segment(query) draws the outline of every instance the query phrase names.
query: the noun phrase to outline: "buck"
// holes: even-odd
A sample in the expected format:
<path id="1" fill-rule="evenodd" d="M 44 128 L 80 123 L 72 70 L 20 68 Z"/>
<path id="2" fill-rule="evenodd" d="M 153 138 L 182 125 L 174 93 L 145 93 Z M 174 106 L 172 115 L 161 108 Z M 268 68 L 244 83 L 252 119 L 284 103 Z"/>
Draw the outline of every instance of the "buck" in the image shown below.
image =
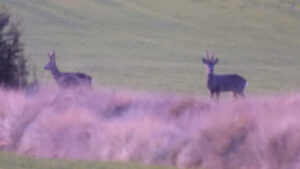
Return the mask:
<path id="1" fill-rule="evenodd" d="M 80 72 L 60 72 L 56 64 L 55 57 L 55 53 L 53 49 L 52 53 L 48 53 L 49 61 L 45 66 L 44 69 L 49 70 L 60 88 L 72 88 L 76 87 L 83 86 L 91 87 L 92 79 L 90 76 Z"/>
<path id="2" fill-rule="evenodd" d="M 214 58 L 214 53 L 211 54 L 211 58 L 208 53 L 210 52 L 206 51 L 206 58 L 203 57 L 203 62 L 206 66 L 207 70 L 207 87 L 210 92 L 210 94 L 212 98 L 213 98 L 215 94 L 217 99 L 219 98 L 220 92 L 232 92 L 234 97 L 241 96 L 239 97 L 244 97 L 244 90 L 247 85 L 247 81 L 241 76 L 237 74 L 228 74 L 220 75 L 214 74 L 214 67 L 218 62 L 218 58 Z"/>

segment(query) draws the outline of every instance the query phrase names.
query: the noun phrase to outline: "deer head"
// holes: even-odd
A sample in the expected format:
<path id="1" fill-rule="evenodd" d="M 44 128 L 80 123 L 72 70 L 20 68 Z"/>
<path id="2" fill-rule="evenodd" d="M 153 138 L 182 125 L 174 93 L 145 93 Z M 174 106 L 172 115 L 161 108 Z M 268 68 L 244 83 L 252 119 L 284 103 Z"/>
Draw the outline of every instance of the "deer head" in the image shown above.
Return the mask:
<path id="1" fill-rule="evenodd" d="M 51 70 L 56 69 L 55 56 L 55 52 L 53 49 L 51 53 L 50 52 L 48 53 L 49 61 L 45 66 L 44 69 L 49 70 Z"/>
<path id="2" fill-rule="evenodd" d="M 218 58 L 214 58 L 214 54 L 212 51 L 211 56 L 208 51 L 207 49 L 206 52 L 206 58 L 203 57 L 202 60 L 205 65 L 206 63 L 207 71 L 209 74 L 213 74 L 214 66 L 214 65 L 218 63 Z"/>

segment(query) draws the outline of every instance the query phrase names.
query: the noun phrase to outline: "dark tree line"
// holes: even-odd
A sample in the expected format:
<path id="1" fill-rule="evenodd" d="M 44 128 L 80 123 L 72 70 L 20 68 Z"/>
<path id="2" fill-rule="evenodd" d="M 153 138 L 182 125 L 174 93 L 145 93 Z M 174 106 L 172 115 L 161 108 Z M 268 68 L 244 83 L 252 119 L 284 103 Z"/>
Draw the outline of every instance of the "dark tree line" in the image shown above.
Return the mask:
<path id="1" fill-rule="evenodd" d="M 11 20 L 11 15 L 8 11 L 8 9 L 4 7 L 0 7 L 0 86 L 7 88 L 21 88 L 27 86 L 27 78 L 28 72 L 26 68 L 26 59 L 24 55 L 24 45 L 20 42 L 20 38 L 21 34 L 19 28 L 20 23 L 13 23 Z"/>

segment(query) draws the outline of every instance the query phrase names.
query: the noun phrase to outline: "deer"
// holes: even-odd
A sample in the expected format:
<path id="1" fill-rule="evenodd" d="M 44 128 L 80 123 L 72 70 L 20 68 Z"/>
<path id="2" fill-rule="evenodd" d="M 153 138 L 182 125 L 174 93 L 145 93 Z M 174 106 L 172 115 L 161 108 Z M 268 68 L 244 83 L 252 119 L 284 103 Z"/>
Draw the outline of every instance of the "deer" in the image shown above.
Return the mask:
<path id="1" fill-rule="evenodd" d="M 48 53 L 49 61 L 44 67 L 45 70 L 49 70 L 51 73 L 54 79 L 60 88 L 72 88 L 77 87 L 86 86 L 90 88 L 92 84 L 92 77 L 84 73 L 78 72 L 60 72 L 56 64 L 55 57 L 55 52 L 53 49 L 51 53 L 50 52 Z"/>
<path id="2" fill-rule="evenodd" d="M 208 51 L 206 49 L 206 58 L 202 58 L 203 63 L 206 65 L 207 79 L 207 87 L 210 92 L 211 99 L 212 98 L 213 98 L 215 94 L 217 99 L 219 98 L 220 92 L 232 92 L 234 97 L 237 98 L 237 96 L 241 97 L 245 97 L 244 91 L 247 85 L 247 82 L 245 78 L 237 74 L 225 74 L 217 75 L 219 74 L 214 74 L 214 66 L 218 63 L 219 59 L 214 57 L 214 53 L 212 52 L 211 56 L 208 55 L 210 55 Z"/>

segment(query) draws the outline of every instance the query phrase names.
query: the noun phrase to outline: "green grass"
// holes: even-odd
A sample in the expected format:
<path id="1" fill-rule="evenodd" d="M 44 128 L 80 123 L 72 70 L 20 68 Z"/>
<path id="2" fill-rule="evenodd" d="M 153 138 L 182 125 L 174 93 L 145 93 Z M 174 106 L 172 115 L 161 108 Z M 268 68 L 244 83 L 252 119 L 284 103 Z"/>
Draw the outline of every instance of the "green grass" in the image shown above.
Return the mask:
<path id="1" fill-rule="evenodd" d="M 205 71 L 201 59 L 206 49 L 214 51 L 220 62 L 216 67 L 216 73 L 239 73 L 247 78 L 249 85 L 246 93 L 258 94 L 267 93 L 277 93 L 287 91 L 299 90 L 300 80 L 298 73 L 300 62 L 300 3 L 295 1 L 269 0 L 244 1 L 240 0 L 151 0 L 68 0 L 64 1 L 56 0 L 2 0 L 10 8 L 16 19 L 22 19 L 23 39 L 30 67 L 36 66 L 38 75 L 41 81 L 50 82 L 52 78 L 49 73 L 43 70 L 43 66 L 47 62 L 46 53 L 53 48 L 57 53 L 58 64 L 61 70 L 87 72 L 93 76 L 97 85 L 131 88 L 145 90 L 158 90 L 182 92 L 193 92 L 207 94 Z M 293 2 L 295 7 L 290 9 Z"/>
<path id="2" fill-rule="evenodd" d="M 50 159 L 45 159 L 39 158 L 39 159 L 31 157 L 25 156 L 16 155 L 11 153 L 0 152 L 0 169 L 172 169 L 170 168 L 175 169 L 175 167 L 158 166 L 154 166 L 144 165 L 132 163 L 110 162 L 92 162 L 76 160 Z"/>

